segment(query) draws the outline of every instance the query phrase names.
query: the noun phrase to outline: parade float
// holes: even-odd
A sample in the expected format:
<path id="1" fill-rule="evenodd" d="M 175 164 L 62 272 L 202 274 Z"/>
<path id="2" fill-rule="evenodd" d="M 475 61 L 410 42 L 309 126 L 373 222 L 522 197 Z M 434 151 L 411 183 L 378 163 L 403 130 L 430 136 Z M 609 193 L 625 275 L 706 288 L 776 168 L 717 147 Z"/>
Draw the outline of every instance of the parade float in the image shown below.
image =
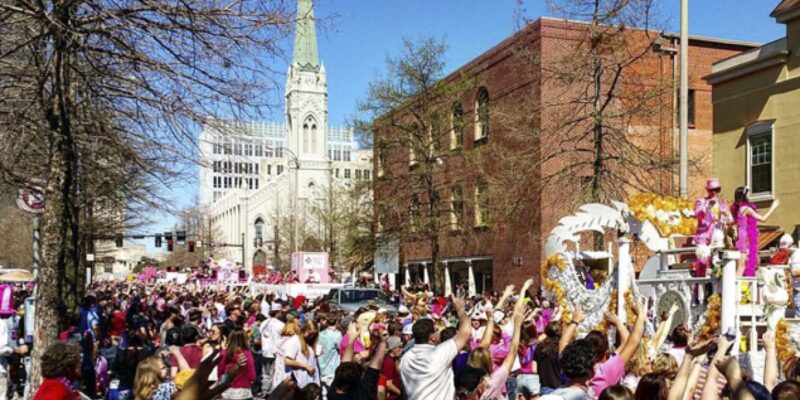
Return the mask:
<path id="1" fill-rule="evenodd" d="M 676 304 L 677 310 L 672 319 L 673 327 L 683 323 L 689 326 L 696 335 L 708 337 L 730 332 L 737 333 L 741 339 L 741 349 L 757 349 L 759 332 L 774 330 L 784 357 L 792 356 L 800 343 L 800 325 L 791 323 L 784 317 L 789 298 L 786 266 L 761 266 L 756 277 L 737 277 L 736 270 L 740 253 L 725 243 L 725 234 L 715 232 L 713 242 L 708 246 L 692 246 L 689 240 L 698 226 L 690 200 L 650 194 L 632 196 L 629 203 L 583 204 L 574 214 L 561 219 L 546 241 L 545 250 L 548 256 L 541 270 L 541 281 L 547 295 L 551 296 L 566 320 L 570 320 L 576 304 L 580 304 L 587 318 L 578 326 L 579 332 L 608 329 L 602 318 L 605 311 L 615 312 L 621 320 L 631 322 L 635 319 L 630 310 L 633 301 L 641 301 L 651 317 L 661 315 Z M 711 256 L 711 267 L 706 276 L 693 276 L 692 267 L 697 258 L 706 254 Z M 640 269 L 637 277 L 632 252 L 634 247 Z"/>

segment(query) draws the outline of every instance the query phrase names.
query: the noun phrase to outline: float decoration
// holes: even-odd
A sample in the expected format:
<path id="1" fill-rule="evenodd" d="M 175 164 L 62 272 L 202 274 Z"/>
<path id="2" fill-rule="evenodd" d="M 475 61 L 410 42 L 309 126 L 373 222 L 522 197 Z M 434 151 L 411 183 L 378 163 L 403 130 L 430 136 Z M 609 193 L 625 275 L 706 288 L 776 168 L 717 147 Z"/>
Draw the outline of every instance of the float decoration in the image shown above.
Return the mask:
<path id="1" fill-rule="evenodd" d="M 764 316 L 769 330 L 774 330 L 779 321 L 783 319 L 786 308 L 789 302 L 789 294 L 786 288 L 786 278 L 783 268 L 760 267 L 758 270 L 759 279 L 765 283 L 763 296 L 765 301 L 764 304 Z"/>
<path id="2" fill-rule="evenodd" d="M 708 297 L 708 306 L 703 316 L 698 321 L 698 326 L 695 327 L 694 331 L 699 332 L 697 336 L 700 341 L 706 340 L 715 337 L 718 333 L 720 328 L 721 310 L 721 297 L 719 293 L 716 293 Z"/>
<path id="3" fill-rule="evenodd" d="M 682 198 L 677 198 L 669 196 L 664 196 L 648 193 L 631 196 L 629 203 L 629 208 L 633 216 L 638 220 L 642 222 L 646 221 L 651 223 L 658 231 L 662 237 L 670 237 L 674 235 L 678 235 L 689 236 L 693 235 L 697 227 L 697 221 L 694 214 L 694 205 L 690 200 Z"/>

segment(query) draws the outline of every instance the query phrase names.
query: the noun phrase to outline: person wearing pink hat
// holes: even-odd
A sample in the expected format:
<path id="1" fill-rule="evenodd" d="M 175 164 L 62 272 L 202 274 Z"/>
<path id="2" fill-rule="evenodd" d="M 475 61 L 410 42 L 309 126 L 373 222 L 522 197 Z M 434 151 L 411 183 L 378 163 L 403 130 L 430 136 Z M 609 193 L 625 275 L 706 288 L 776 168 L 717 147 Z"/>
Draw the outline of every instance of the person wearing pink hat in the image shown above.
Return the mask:
<path id="1" fill-rule="evenodd" d="M 715 235 L 718 241 L 721 234 L 724 239 L 724 234 L 727 225 L 734 222 L 728 204 L 720 197 L 721 189 L 720 181 L 716 178 L 709 178 L 706 183 L 707 196 L 696 201 L 695 206 L 695 216 L 697 220 L 697 228 L 693 238 L 694 245 L 698 247 L 697 256 L 698 259 L 694 266 L 695 277 L 705 277 L 707 269 L 711 262 L 710 247 L 715 241 Z M 697 300 L 697 288 L 695 288 L 693 295 L 694 299 Z M 706 293 L 707 298 L 711 293 Z"/>

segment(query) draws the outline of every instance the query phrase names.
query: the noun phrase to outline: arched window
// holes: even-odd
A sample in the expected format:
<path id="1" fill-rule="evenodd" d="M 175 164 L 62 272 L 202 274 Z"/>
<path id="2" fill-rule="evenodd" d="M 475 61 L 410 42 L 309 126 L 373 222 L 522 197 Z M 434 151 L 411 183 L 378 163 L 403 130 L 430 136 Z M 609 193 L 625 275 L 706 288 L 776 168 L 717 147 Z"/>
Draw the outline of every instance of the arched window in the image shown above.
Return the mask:
<path id="1" fill-rule="evenodd" d="M 452 186 L 450 199 L 451 213 L 450 219 L 451 225 L 451 230 L 458 230 L 460 226 L 461 219 L 463 215 L 464 204 L 463 199 L 463 191 L 460 185 Z"/>
<path id="2" fill-rule="evenodd" d="M 256 240 L 263 239 L 263 235 L 264 223 L 263 219 L 259 217 L 260 218 L 257 218 L 254 224 L 255 232 L 255 238 Z"/>
<path id="3" fill-rule="evenodd" d="M 312 116 L 308 116 L 304 121 L 303 126 L 303 153 L 311 153 L 315 152 L 316 144 L 316 138 L 317 124 L 315 120 Z"/>
<path id="4" fill-rule="evenodd" d="M 450 150 L 462 147 L 463 143 L 463 108 L 460 102 L 456 102 L 453 107 L 451 115 L 451 125 Z"/>
<path id="5" fill-rule="evenodd" d="M 477 93 L 475 103 L 475 141 L 484 140 L 489 137 L 489 95 L 486 88 L 482 87 Z"/>
<path id="6" fill-rule="evenodd" d="M 491 224 L 491 217 L 489 209 L 489 188 L 488 183 L 482 179 L 478 181 L 475 190 L 475 226 L 484 227 Z"/>
<path id="7" fill-rule="evenodd" d="M 317 151 L 317 126 L 314 122 L 311 126 L 311 148 L 310 152 L 312 153 L 316 153 Z"/>

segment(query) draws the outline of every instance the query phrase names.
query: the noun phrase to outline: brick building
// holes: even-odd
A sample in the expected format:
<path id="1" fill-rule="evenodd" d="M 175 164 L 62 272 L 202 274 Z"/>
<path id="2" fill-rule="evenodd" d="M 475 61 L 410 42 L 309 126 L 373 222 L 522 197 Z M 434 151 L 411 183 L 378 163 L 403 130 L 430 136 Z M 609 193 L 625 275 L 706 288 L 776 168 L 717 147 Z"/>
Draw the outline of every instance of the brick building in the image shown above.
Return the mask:
<path id="1" fill-rule="evenodd" d="M 571 168 L 585 159 L 547 156 L 550 149 L 577 144 L 563 134 L 565 123 L 575 112 L 557 105 L 558 101 L 581 89 L 582 82 L 565 87 L 563 83 L 553 79 L 550 71 L 563 64 L 587 29 L 587 23 L 541 18 L 447 76 L 443 81 L 456 83 L 467 77 L 474 83 L 461 93 L 452 114 L 466 117 L 456 144 L 455 127 L 435 139 L 442 155 L 432 169 L 438 196 L 451 204 L 455 221 L 466 220 L 467 224 L 454 225 L 442 215 L 439 266 L 431 265 L 431 242 L 424 240 L 400 240 L 401 276 L 408 275 L 412 281 L 448 276 L 451 288 L 461 283 L 478 290 L 498 289 L 509 283 L 521 284 L 525 277 L 538 277 L 540 264 L 547 255 L 542 253 L 547 236 L 559 219 L 573 211 L 586 195 L 585 171 Z M 658 88 L 658 94 L 647 99 L 652 105 L 646 115 L 634 114 L 618 123 L 626 140 L 640 143 L 661 164 L 670 166 L 645 178 L 633 176 L 654 191 L 674 195 L 677 191 L 677 165 L 672 164 L 677 156 L 677 124 L 678 40 L 677 35 L 627 29 L 626 41 L 639 44 L 641 54 L 620 80 L 625 83 L 620 92 L 634 96 Z M 755 44 L 692 36 L 689 43 L 690 72 L 690 185 L 692 197 L 701 194 L 703 181 L 712 172 L 712 111 L 710 86 L 701 78 L 710 73 L 714 62 L 753 48 Z M 381 138 L 398 132 L 376 131 L 376 163 L 375 202 L 408 197 L 409 216 L 414 214 L 416 195 L 405 194 L 397 183 L 414 165 L 408 161 L 408 149 L 379 147 Z M 551 183 L 552 175 L 563 174 L 568 179 L 557 185 Z M 389 223 L 377 214 L 379 233 Z M 623 196 L 637 191 L 629 188 L 619 188 Z M 624 169 L 625 165 L 609 164 L 609 168 Z M 400 218 L 393 223 L 409 223 Z"/>

